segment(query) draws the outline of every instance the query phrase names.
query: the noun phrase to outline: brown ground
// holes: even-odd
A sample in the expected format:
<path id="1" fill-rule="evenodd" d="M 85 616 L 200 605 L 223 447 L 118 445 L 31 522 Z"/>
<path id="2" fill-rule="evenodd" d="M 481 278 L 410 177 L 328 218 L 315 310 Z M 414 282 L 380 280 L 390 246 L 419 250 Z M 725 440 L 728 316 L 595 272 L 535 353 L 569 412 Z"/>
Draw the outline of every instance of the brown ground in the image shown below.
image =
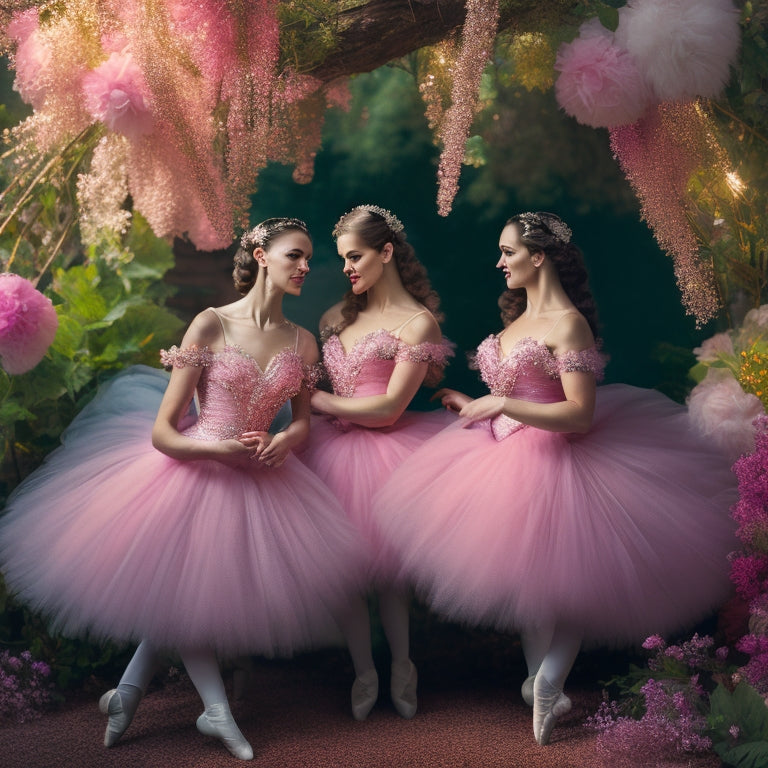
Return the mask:
<path id="1" fill-rule="evenodd" d="M 329 651 L 286 661 L 256 661 L 245 696 L 232 703 L 236 719 L 255 750 L 254 767 L 273 768 L 610 768 L 598 757 L 594 735 L 583 727 L 583 719 L 594 711 L 600 700 L 600 685 L 584 681 L 612 658 L 586 655 L 574 671 L 568 691 L 574 701 L 573 711 L 558 724 L 549 747 L 537 747 L 531 733 L 530 710 L 518 695 L 522 667 L 517 653 L 501 646 L 506 640 L 490 639 L 482 646 L 461 646 L 451 653 L 444 636 L 434 655 L 416 660 L 420 670 L 419 712 L 411 722 L 401 719 L 390 706 L 384 678 L 379 703 L 365 722 L 355 722 L 347 710 L 351 670 L 344 651 Z M 202 705 L 184 674 L 155 684 L 142 703 L 131 727 L 116 746 L 108 750 L 101 746 L 106 720 L 97 709 L 99 690 L 80 690 L 66 705 L 36 721 L 20 725 L 0 725 L 0 765 L 6 768 L 209 768 L 242 765 L 216 741 L 198 734 L 194 724 Z M 665 768 L 716 768 L 720 762 L 714 756 L 665 764 Z M 633 764 L 651 768 L 641 754 Z"/>

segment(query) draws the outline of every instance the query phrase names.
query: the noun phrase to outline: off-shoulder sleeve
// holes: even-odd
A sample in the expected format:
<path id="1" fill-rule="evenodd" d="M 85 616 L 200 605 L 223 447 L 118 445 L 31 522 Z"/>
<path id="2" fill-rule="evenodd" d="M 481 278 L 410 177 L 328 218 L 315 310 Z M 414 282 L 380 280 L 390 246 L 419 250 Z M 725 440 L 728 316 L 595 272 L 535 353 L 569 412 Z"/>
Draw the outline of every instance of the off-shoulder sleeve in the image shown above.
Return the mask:
<path id="1" fill-rule="evenodd" d="M 200 347 L 196 345 L 184 348 L 180 348 L 175 345 L 169 349 L 160 351 L 160 358 L 162 365 L 168 369 L 173 367 L 177 368 L 190 367 L 208 367 L 212 362 L 214 356 L 207 346 Z"/>
<path id="2" fill-rule="evenodd" d="M 580 351 L 568 351 L 555 357 L 559 374 L 573 372 L 586 372 L 594 374 L 597 381 L 601 381 L 604 375 L 604 371 L 607 360 L 606 356 L 596 346 Z"/>
<path id="3" fill-rule="evenodd" d="M 425 362 L 443 367 L 447 364 L 449 358 L 454 355 L 455 344 L 444 338 L 440 343 L 424 342 L 413 346 L 401 341 L 398 346 L 395 356 L 395 362 Z"/>
<path id="4" fill-rule="evenodd" d="M 442 378 L 444 369 L 450 359 L 454 354 L 455 344 L 444 337 L 440 343 L 426 342 L 415 345 L 409 345 L 404 342 L 399 342 L 394 358 L 396 362 L 425 362 L 430 365 L 424 380 L 425 385 L 431 387 L 437 386 Z"/>

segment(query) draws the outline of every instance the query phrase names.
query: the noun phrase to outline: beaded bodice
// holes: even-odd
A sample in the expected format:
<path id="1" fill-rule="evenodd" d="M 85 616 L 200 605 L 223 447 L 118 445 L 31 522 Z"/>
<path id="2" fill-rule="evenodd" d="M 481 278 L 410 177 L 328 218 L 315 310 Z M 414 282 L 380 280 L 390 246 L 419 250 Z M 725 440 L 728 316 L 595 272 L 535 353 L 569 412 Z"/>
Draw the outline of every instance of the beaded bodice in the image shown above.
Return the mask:
<path id="1" fill-rule="evenodd" d="M 474 359 L 483 380 L 493 395 L 544 403 L 563 401 L 565 397 L 560 377 L 562 373 L 579 371 L 593 373 L 597 380 L 602 380 L 606 357 L 595 347 L 579 351 L 570 351 L 556 355 L 543 343 L 529 337 L 519 340 L 506 356 L 502 353 L 499 336 L 493 335 L 485 339 L 479 346 Z"/>
<path id="2" fill-rule="evenodd" d="M 395 365 L 400 362 L 426 362 L 441 368 L 446 364 L 447 358 L 453 354 L 451 343 L 444 339 L 441 343 L 424 342 L 416 345 L 409 345 L 388 330 L 381 329 L 362 336 L 347 353 L 336 334 L 331 335 L 323 346 L 323 363 L 335 394 L 345 397 L 359 397 L 385 393 Z"/>
<path id="3" fill-rule="evenodd" d="M 276 354 L 263 371 L 255 359 L 234 345 L 227 345 L 221 351 L 213 352 L 206 346 L 202 347 L 193 346 L 181 349 L 175 346 L 160 352 L 163 365 L 179 368 L 197 366 L 203 368 L 197 387 L 200 405 L 199 417 L 195 425 L 185 432 L 189 435 L 204 440 L 230 439 L 248 431 L 267 430 L 283 404 L 298 393 L 304 383 L 312 384 L 313 374 L 293 348 L 285 348 Z"/>

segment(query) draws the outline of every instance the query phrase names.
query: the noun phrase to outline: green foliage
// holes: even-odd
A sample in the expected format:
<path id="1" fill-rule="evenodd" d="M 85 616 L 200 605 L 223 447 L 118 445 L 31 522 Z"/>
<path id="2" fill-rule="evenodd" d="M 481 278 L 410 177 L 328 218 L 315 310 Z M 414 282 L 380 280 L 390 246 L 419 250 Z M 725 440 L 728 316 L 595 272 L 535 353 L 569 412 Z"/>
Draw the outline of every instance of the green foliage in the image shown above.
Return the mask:
<path id="1" fill-rule="evenodd" d="M 763 699 L 752 686 L 742 681 L 731 691 L 719 684 L 710 697 L 711 713 L 708 719 L 714 749 L 726 765 L 736 768 L 761 768 L 768 764 L 768 710 Z"/>
<path id="2" fill-rule="evenodd" d="M 89 248 L 88 257 L 82 264 L 56 268 L 48 290 L 59 316 L 59 328 L 53 344 L 41 363 L 29 373 L 13 377 L 0 373 L 0 427 L 3 433 L 2 456 L 5 460 L 0 478 L 3 493 L 7 493 L 51 448 L 76 411 L 91 397 L 100 380 L 128 365 L 138 363 L 157 365 L 158 350 L 177 341 L 182 322 L 162 306 L 169 290 L 160 280 L 173 262 L 170 246 L 154 236 L 144 220 L 135 213 L 131 229 L 125 238 L 126 251 L 113 261 L 103 258 L 96 247 Z"/>

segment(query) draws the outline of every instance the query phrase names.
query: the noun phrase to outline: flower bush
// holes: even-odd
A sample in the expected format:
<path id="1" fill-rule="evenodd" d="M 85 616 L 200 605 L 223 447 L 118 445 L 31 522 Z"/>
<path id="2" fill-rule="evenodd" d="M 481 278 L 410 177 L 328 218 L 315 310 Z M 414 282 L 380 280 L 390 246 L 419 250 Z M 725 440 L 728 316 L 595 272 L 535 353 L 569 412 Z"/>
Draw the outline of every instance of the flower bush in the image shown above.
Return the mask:
<path id="1" fill-rule="evenodd" d="M 4 650 L 0 652 L 0 722 L 7 721 L 21 723 L 38 718 L 41 714 L 54 700 L 53 686 L 50 680 L 51 669 L 45 662 L 33 660 L 32 654 L 28 651 L 24 651 L 18 656 L 11 655 L 10 651 Z"/>

